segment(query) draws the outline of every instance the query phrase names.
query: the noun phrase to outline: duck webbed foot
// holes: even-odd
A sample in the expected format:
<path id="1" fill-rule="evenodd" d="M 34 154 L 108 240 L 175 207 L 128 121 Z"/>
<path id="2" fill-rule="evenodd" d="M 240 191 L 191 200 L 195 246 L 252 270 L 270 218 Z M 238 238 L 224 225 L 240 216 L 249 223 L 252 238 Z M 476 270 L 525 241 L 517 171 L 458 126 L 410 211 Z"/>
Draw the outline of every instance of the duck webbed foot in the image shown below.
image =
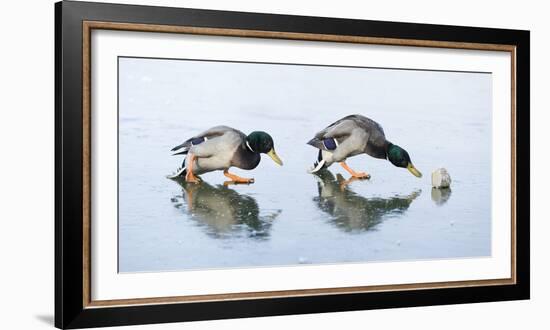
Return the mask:
<path id="1" fill-rule="evenodd" d="M 228 172 L 228 170 L 224 170 L 224 175 L 230 179 L 232 180 L 230 182 L 234 184 L 247 184 L 254 183 L 254 178 L 244 178 Z M 231 184 L 228 182 L 225 182 L 228 183 L 227 185 Z"/>
<path id="2" fill-rule="evenodd" d="M 364 179 L 370 179 L 371 175 L 365 172 L 357 172 L 352 169 L 344 162 L 340 162 L 340 165 L 353 177 L 351 178 Z"/>
<path id="3" fill-rule="evenodd" d="M 193 174 L 191 171 L 188 171 L 185 178 L 186 182 L 191 183 L 200 183 L 201 181 L 199 177 L 194 175 Z"/>
<path id="4" fill-rule="evenodd" d="M 196 158 L 196 156 L 194 155 L 190 155 L 189 163 L 189 167 L 188 167 L 185 179 L 186 179 L 186 182 L 193 183 L 200 183 L 200 179 L 199 177 L 194 175 L 193 172 L 193 165 Z"/>

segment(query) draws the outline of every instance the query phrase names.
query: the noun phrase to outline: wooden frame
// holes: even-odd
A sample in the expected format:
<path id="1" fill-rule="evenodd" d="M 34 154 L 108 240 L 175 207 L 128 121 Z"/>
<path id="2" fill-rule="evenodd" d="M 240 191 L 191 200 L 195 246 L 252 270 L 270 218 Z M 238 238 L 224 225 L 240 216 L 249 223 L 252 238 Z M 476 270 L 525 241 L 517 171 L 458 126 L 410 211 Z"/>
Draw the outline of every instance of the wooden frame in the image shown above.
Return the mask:
<path id="1" fill-rule="evenodd" d="M 529 33 L 525 31 L 504 30 L 289 16 L 89 3 L 63 1 L 56 5 L 56 327 L 67 328 L 164 322 L 366 309 L 519 299 L 529 298 Z M 487 280 L 301 290 L 136 299 L 92 301 L 90 293 L 91 289 L 91 174 L 90 170 L 91 144 L 90 36 L 93 29 L 175 33 L 340 42 L 500 51 L 510 52 L 512 60 L 512 140 L 511 207 L 512 211 L 511 278 Z"/>

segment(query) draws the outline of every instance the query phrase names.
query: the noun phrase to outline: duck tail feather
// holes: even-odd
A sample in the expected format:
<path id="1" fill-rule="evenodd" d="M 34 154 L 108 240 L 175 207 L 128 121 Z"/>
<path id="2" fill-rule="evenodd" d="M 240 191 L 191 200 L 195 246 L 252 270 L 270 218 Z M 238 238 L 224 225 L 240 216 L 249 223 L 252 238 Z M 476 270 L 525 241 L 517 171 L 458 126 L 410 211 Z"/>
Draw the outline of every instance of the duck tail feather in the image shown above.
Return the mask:
<path id="1" fill-rule="evenodd" d="M 202 137 L 197 137 L 191 138 L 187 140 L 181 144 L 171 149 L 172 152 L 178 151 L 179 152 L 173 154 L 173 155 L 184 154 L 188 153 L 191 147 L 202 143 L 208 140 L 208 137 L 204 136 L 200 136 Z"/>
<path id="2" fill-rule="evenodd" d="M 189 143 L 189 140 L 186 141 L 178 145 L 171 149 L 171 151 L 176 151 L 184 147 L 187 147 Z"/>
<path id="3" fill-rule="evenodd" d="M 179 167 L 176 171 L 171 174 L 167 176 L 167 178 L 172 179 L 176 179 L 180 177 L 186 176 L 187 172 L 185 167 Z"/>
<path id="4" fill-rule="evenodd" d="M 177 168 L 177 170 L 171 174 L 166 177 L 170 179 L 175 179 L 179 177 L 185 177 L 187 173 L 186 170 L 185 158 L 181 166 Z"/>
<path id="5" fill-rule="evenodd" d="M 312 138 L 307 144 L 312 146 L 321 150 L 324 149 L 323 141 L 317 138 Z"/>
<path id="6" fill-rule="evenodd" d="M 324 168 L 325 162 L 325 160 L 320 160 L 322 161 L 316 161 L 311 169 L 307 171 L 311 174 L 313 174 Z"/>
<path id="7" fill-rule="evenodd" d="M 325 160 L 323 159 L 322 150 L 319 150 L 318 154 L 317 161 L 314 162 L 313 167 L 308 170 L 309 173 L 312 174 L 317 172 L 325 167 Z"/>
<path id="8" fill-rule="evenodd" d="M 314 138 L 307 142 L 308 146 L 309 145 L 315 146 L 319 140 L 320 139 Z"/>
<path id="9" fill-rule="evenodd" d="M 184 154 L 184 155 L 188 153 L 189 152 L 189 148 L 188 147 L 184 147 L 184 148 L 173 153 L 172 154 L 173 156 L 178 155 Z"/>

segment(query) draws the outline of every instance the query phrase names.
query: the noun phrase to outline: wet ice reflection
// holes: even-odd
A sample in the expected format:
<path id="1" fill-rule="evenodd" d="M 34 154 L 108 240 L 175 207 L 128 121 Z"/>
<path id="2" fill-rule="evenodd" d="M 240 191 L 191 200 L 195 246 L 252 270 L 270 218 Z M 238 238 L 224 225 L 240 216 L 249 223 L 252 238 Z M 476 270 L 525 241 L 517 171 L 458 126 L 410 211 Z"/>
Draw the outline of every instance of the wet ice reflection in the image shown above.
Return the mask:
<path id="1" fill-rule="evenodd" d="M 450 198 L 452 191 L 450 188 L 446 188 L 440 189 L 436 188 L 432 188 L 431 193 L 431 198 L 434 203 L 439 206 L 441 206 L 445 204 Z"/>
<path id="2" fill-rule="evenodd" d="M 330 215 L 330 222 L 337 227 L 347 232 L 360 232 L 374 229 L 377 225 L 383 221 L 385 216 L 393 214 L 401 214 L 405 212 L 416 198 L 421 195 L 421 190 L 412 191 L 409 195 L 380 198 L 376 197 L 366 198 L 354 192 L 350 187 L 349 180 L 345 180 L 340 173 L 336 177 L 326 169 L 313 176 L 317 179 L 319 195 L 313 199 L 321 210 Z"/>
<path id="3" fill-rule="evenodd" d="M 241 194 L 225 185 L 211 185 L 205 182 L 199 184 L 187 183 L 182 178 L 175 180 L 182 188 L 182 194 L 174 196 L 172 200 L 174 207 L 180 209 L 200 225 L 209 236 L 217 238 L 228 237 L 234 235 L 243 235 L 252 238 L 263 239 L 269 236 L 269 231 L 271 227 L 272 221 L 276 219 L 282 210 L 273 210 L 261 214 L 257 201 L 249 195 Z"/>

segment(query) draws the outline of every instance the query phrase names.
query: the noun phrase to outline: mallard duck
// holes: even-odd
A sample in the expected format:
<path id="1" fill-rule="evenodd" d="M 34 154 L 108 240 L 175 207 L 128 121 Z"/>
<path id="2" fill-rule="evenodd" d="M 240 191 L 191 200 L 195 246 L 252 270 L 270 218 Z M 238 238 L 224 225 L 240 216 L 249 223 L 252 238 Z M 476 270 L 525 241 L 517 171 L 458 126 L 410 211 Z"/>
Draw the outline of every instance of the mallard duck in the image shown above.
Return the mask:
<path id="1" fill-rule="evenodd" d="M 181 144 L 173 148 L 174 155 L 178 155 L 182 154 L 186 155 L 182 165 L 170 178 L 175 178 L 180 176 L 184 176 L 187 182 L 199 183 L 199 179 L 196 175 L 219 170 L 223 170 L 224 175 L 236 183 L 254 183 L 254 178 L 243 178 L 228 172 L 229 167 L 236 167 L 247 170 L 251 170 L 257 167 L 261 158 L 260 154 L 264 153 L 273 159 L 273 161 L 279 165 L 283 164 L 281 160 L 275 152 L 273 138 L 265 132 L 259 131 L 253 132 L 247 136 L 242 132 L 236 129 L 226 126 L 217 126 L 211 128 L 204 132 L 188 139 Z"/>
<path id="2" fill-rule="evenodd" d="M 361 115 L 356 114 L 347 116 L 335 122 L 316 134 L 314 138 L 307 143 L 319 149 L 318 158 L 310 172 L 314 173 L 337 162 L 355 178 L 368 179 L 370 175 L 364 172 L 357 172 L 350 168 L 345 162 L 347 158 L 357 155 L 365 153 L 375 158 L 387 159 L 395 166 L 408 169 L 411 173 L 417 177 L 423 176 L 413 165 L 408 153 L 402 148 L 388 141 L 385 136 L 383 129 L 378 123 L 373 120 Z"/>

